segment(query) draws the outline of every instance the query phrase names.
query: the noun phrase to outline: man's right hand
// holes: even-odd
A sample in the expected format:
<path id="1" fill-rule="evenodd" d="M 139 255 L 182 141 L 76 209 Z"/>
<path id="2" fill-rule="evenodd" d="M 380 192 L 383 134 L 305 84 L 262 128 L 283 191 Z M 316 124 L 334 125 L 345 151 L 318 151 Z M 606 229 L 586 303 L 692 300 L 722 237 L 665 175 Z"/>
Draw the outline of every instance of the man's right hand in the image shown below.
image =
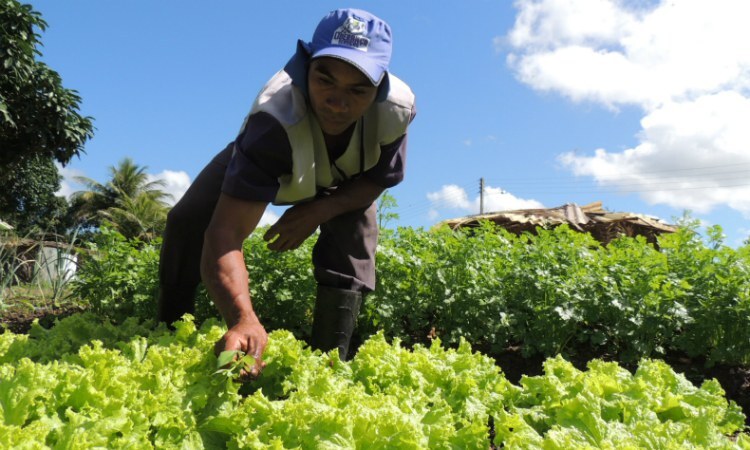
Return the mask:
<path id="1" fill-rule="evenodd" d="M 248 287 L 249 283 L 242 247 L 244 241 L 255 228 L 266 207 L 266 203 L 242 200 L 221 194 L 204 237 L 203 251 L 201 261 L 201 277 L 210 295 L 228 326 L 228 331 L 216 344 L 214 349 L 217 355 L 226 350 L 238 350 L 256 358 L 256 365 L 248 371 L 242 371 L 240 381 L 247 381 L 260 375 L 264 365 L 262 358 L 267 342 L 267 333 L 253 311 Z"/>
<path id="2" fill-rule="evenodd" d="M 239 381 L 249 381 L 258 378 L 266 364 L 262 359 L 263 354 L 268 340 L 267 334 L 261 323 L 257 320 L 243 320 L 238 322 L 228 330 L 220 340 L 215 345 L 214 350 L 217 356 L 223 351 L 239 350 L 254 357 L 256 362 L 249 372 L 243 369 L 240 373 Z"/>

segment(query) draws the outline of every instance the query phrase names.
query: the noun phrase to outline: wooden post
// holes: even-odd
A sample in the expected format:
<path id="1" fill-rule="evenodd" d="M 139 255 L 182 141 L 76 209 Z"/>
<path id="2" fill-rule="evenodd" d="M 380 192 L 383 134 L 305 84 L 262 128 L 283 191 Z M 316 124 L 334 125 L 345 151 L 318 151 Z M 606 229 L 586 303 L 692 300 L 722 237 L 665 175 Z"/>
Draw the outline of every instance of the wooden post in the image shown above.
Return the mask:
<path id="1" fill-rule="evenodd" d="M 479 190 L 480 196 L 480 209 L 479 213 L 480 215 L 484 213 L 484 177 L 480 178 L 480 186 Z"/>

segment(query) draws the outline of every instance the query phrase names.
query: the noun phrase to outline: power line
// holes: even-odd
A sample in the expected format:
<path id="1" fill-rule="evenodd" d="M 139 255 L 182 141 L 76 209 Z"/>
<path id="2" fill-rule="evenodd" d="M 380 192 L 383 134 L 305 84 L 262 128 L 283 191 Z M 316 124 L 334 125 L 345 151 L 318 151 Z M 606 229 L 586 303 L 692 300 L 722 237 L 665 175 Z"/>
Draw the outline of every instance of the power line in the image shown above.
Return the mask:
<path id="1" fill-rule="evenodd" d="M 480 204 L 479 213 L 482 214 L 484 213 L 484 178 L 480 178 L 479 193 Z"/>
<path id="2" fill-rule="evenodd" d="M 712 166 L 701 166 L 684 168 L 672 169 L 668 169 L 652 171 L 639 171 L 639 173 L 644 174 L 650 174 L 676 172 L 698 170 L 725 168 L 730 167 L 735 168 L 739 166 L 747 166 L 750 171 L 750 162 L 745 163 L 739 163 L 727 164 Z"/>
<path id="3" fill-rule="evenodd" d="M 731 178 L 750 179 L 750 169 L 746 170 L 738 170 L 708 173 L 696 174 L 691 176 L 681 175 L 666 175 L 658 177 L 645 177 L 649 179 L 684 181 L 694 181 L 704 179 L 719 178 L 724 179 Z M 581 182 L 579 178 L 570 178 L 562 177 L 554 180 L 549 177 L 542 177 L 540 178 L 525 178 L 521 179 L 515 178 L 503 178 L 501 182 L 497 178 L 490 179 L 492 184 L 517 185 L 536 184 L 553 184 L 576 183 Z M 645 180 L 637 184 L 650 183 L 653 182 Z M 600 182 L 606 182 L 606 179 L 601 179 Z M 618 178 L 623 180 L 624 176 Z M 638 176 L 642 175 L 639 172 Z"/>
<path id="4" fill-rule="evenodd" d="M 722 175 L 736 173 L 750 174 L 750 162 L 745 163 L 739 163 L 709 166 L 689 167 L 685 168 L 644 171 L 638 171 L 637 175 L 675 174 L 671 177 L 685 177 L 681 173 L 692 171 L 701 171 L 702 173 L 689 175 L 691 176 L 708 175 Z M 545 179 L 548 177 L 538 178 L 525 177 L 521 178 L 510 178 L 506 177 L 504 182 L 516 181 L 531 182 L 535 182 L 541 179 Z M 731 167 L 732 170 L 723 170 Z"/>
<path id="5" fill-rule="evenodd" d="M 483 178 L 480 188 L 479 203 L 480 212 L 486 200 L 513 192 L 516 197 L 542 196 L 549 194 L 563 194 L 570 195 L 582 193 L 591 194 L 669 192 L 740 188 L 750 186 L 750 162 L 641 171 L 637 175 L 646 178 L 642 180 L 624 179 L 621 176 L 620 181 L 603 179 L 574 177 L 561 178 L 537 177 L 490 179 Z M 438 200 L 427 199 L 411 203 L 398 208 L 402 217 L 417 217 L 434 210 L 451 208 L 464 209 L 468 206 L 474 207 L 476 199 L 472 199 L 470 193 L 475 192 L 476 186 L 475 181 L 471 183 L 446 183 L 435 193 L 443 193 Z M 456 186 L 456 191 L 444 193 L 444 186 Z M 502 192 L 493 192 L 487 188 L 498 186 Z"/>
<path id="6" fill-rule="evenodd" d="M 545 186 L 535 185 L 544 189 L 531 190 L 520 188 L 521 195 L 557 194 L 598 193 L 602 194 L 613 193 L 642 193 L 666 191 L 672 192 L 677 191 L 688 191 L 750 187 L 750 182 L 745 181 L 750 177 L 732 177 L 724 179 L 722 183 L 705 186 L 671 186 L 677 183 L 682 184 L 689 181 L 685 180 L 661 182 L 652 182 L 617 184 L 607 186 L 597 185 L 582 185 L 574 180 L 549 183 Z M 439 202 L 427 199 L 418 203 L 413 202 L 401 209 L 400 214 L 405 218 L 411 218 L 419 216 L 433 210 L 455 207 L 457 209 L 466 209 L 459 206 L 450 206 L 451 201 L 462 200 L 466 199 L 470 205 L 474 203 L 467 194 L 472 190 L 466 186 L 454 185 L 461 190 L 442 198 Z M 517 191 L 507 184 L 500 192 L 487 192 L 487 183 L 485 182 L 484 200 L 508 194 L 508 191 Z M 704 183 L 708 180 L 698 180 Z"/>

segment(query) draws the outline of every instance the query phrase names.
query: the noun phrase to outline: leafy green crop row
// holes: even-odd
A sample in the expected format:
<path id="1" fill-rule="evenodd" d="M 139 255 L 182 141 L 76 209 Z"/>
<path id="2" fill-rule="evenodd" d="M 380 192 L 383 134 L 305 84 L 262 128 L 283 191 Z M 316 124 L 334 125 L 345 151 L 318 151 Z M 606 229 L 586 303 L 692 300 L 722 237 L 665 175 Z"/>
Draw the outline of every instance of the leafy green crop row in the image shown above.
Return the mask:
<path id="1" fill-rule="evenodd" d="M 750 364 L 750 246 L 737 250 L 718 245 L 708 246 L 689 230 L 662 237 L 659 251 L 641 239 L 623 238 L 603 247 L 589 236 L 563 228 L 520 237 L 487 226 L 471 234 L 451 232 L 446 229 L 428 233 L 400 228 L 397 237 L 382 241 L 378 262 L 380 285 L 369 299 L 368 319 L 363 324 L 374 323 L 390 336 L 423 336 L 433 327 L 444 342 L 454 344 L 462 337 L 492 353 L 510 344 L 521 345 L 526 354 L 552 355 L 574 351 L 582 346 L 616 355 L 624 361 L 635 361 L 644 356 L 659 356 L 670 350 L 707 358 L 710 363 Z"/>
<path id="2" fill-rule="evenodd" d="M 358 327 L 364 338 L 382 329 L 388 337 L 401 337 L 407 345 L 425 341 L 428 334 L 438 334 L 446 345 L 456 346 L 462 337 L 490 355 L 511 345 L 520 346 L 526 355 L 570 354 L 582 348 L 616 356 L 628 363 L 643 357 L 657 357 L 673 351 L 707 359 L 707 363 L 750 364 L 750 246 L 734 249 L 720 245 L 716 232 L 707 245 L 689 229 L 660 238 L 660 251 L 642 239 L 622 238 L 603 247 L 588 235 L 561 228 L 518 237 L 488 225 L 470 232 L 428 231 L 405 228 L 382 235 L 377 254 L 378 287 L 366 300 Z M 268 329 L 289 329 L 299 338 L 309 337 L 315 286 L 310 259 L 312 239 L 295 251 L 278 254 L 268 251 L 258 232 L 245 241 L 245 249 L 255 307 Z M 82 263 L 77 293 L 98 310 L 118 320 L 131 316 L 152 318 L 156 283 L 158 247 L 129 243 L 110 233 L 100 255 Z M 197 316 L 200 320 L 217 314 L 203 292 L 199 297 Z"/>
<path id="3" fill-rule="evenodd" d="M 402 348 L 397 341 L 389 345 L 381 332 L 366 342 L 351 362 L 341 363 L 335 353 L 315 353 L 283 329 L 271 333 L 263 376 L 252 384 L 241 385 L 214 373 L 217 361 L 212 352 L 213 344 L 225 330 L 211 319 L 198 328 L 189 320 L 177 323 L 175 333 L 130 319 L 117 326 L 101 322 L 91 313 L 66 318 L 49 331 L 36 326 L 29 335 L 0 334 L 0 447 L 24 449 L 58 448 L 307 449 L 486 449 L 491 445 L 522 449 L 618 448 L 625 449 L 687 448 L 724 449 L 750 448 L 750 438 L 745 434 L 729 437 L 742 429 L 745 419 L 735 404 L 727 402 L 717 381 L 707 381 L 698 389 L 660 361 L 643 360 L 634 375 L 615 364 L 592 360 L 587 371 L 579 371 L 560 357 L 545 361 L 545 375 L 523 378 L 519 386 L 509 383 L 490 358 L 473 352 L 465 340 L 455 349 L 445 349 L 437 339 L 430 347 Z M 490 417 L 494 436 L 487 429 Z"/>

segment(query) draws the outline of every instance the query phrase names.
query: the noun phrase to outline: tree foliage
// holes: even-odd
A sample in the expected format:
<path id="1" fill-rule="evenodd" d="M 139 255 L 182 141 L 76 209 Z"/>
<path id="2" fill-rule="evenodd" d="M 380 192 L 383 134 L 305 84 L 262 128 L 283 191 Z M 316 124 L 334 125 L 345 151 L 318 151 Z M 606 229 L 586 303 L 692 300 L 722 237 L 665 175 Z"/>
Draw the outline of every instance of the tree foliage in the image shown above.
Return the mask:
<path id="1" fill-rule="evenodd" d="M 0 172 L 0 202 L 0 217 L 9 222 L 15 227 L 19 235 L 28 235 L 43 232 L 55 232 L 63 235 L 68 224 L 66 220 L 67 201 L 62 197 L 54 195 L 60 188 L 60 177 L 57 168 L 51 159 L 37 155 L 21 159 Z"/>
<path id="2" fill-rule="evenodd" d="M 149 240 L 161 234 L 165 225 L 168 206 L 166 202 L 171 196 L 163 191 L 164 184 L 162 180 L 151 181 L 146 171 L 147 167 L 137 165 L 129 158 L 125 158 L 116 166 L 109 166 L 110 180 L 103 184 L 86 177 L 76 177 L 76 181 L 84 185 L 88 189 L 73 193 L 71 211 L 76 223 L 83 228 L 98 228 L 105 221 L 130 240 L 134 238 Z"/>
<path id="3" fill-rule="evenodd" d="M 166 224 L 168 205 L 163 201 L 150 192 L 139 192 L 134 197 L 124 196 L 117 201 L 115 206 L 102 211 L 100 215 L 118 231 L 128 238 L 146 241 L 151 241 L 162 234 Z"/>
<path id="4" fill-rule="evenodd" d="M 378 199 L 377 210 L 377 214 L 378 228 L 383 229 L 391 221 L 399 219 L 399 214 L 392 211 L 398 206 L 396 199 L 390 194 L 388 190 L 385 190 Z"/>
<path id="5" fill-rule="evenodd" d="M 47 24 L 38 12 L 33 10 L 32 6 L 20 3 L 15 0 L 0 0 L 0 149 L 0 168 L 7 170 L 13 164 L 25 157 L 36 155 L 64 165 L 82 152 L 84 143 L 93 136 L 92 118 L 79 115 L 80 98 L 75 90 L 64 88 L 59 74 L 37 59 L 42 54 L 38 48 L 42 45 L 38 31 L 45 31 Z"/>

